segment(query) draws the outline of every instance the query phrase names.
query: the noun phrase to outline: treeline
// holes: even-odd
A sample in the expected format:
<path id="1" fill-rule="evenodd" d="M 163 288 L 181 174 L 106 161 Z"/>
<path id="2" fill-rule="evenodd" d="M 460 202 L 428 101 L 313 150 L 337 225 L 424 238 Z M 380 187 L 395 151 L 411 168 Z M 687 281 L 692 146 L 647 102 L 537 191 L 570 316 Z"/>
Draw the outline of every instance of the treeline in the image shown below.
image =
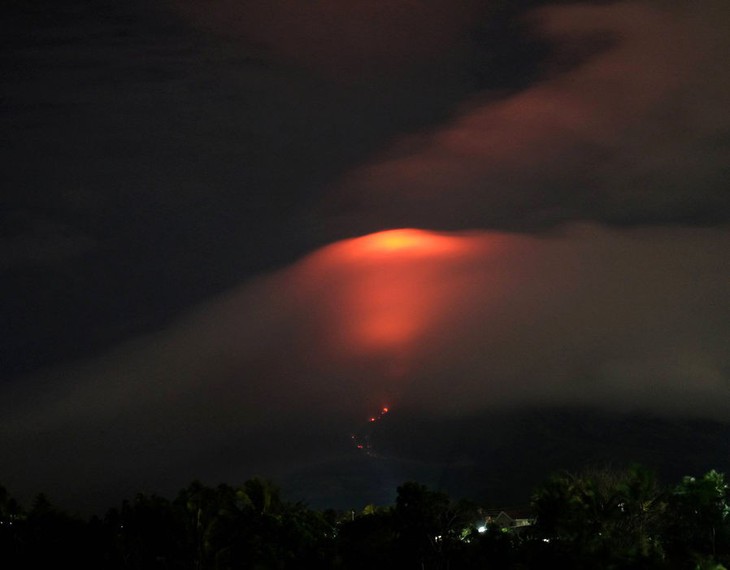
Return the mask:
<path id="1" fill-rule="evenodd" d="M 636 467 L 623 470 L 601 469 L 556 474 L 533 491 L 528 525 L 512 527 L 481 506 L 466 500 L 455 501 L 446 494 L 410 481 L 397 488 L 396 504 L 354 511 L 314 510 L 301 503 L 285 501 L 273 483 L 255 477 L 236 487 L 225 485 L 210 487 L 195 481 L 171 500 L 155 495 L 140 494 L 100 517 L 80 518 L 58 509 L 42 494 L 26 510 L 0 486 L 0 568 L 29 569 L 64 566 L 87 569 L 173 569 L 178 570 L 279 569 L 484 569 L 489 568 L 640 569 L 720 569 L 730 565 L 730 494 L 723 474 L 711 471 L 701 477 L 686 477 L 673 486 L 660 485 L 651 471 Z"/>

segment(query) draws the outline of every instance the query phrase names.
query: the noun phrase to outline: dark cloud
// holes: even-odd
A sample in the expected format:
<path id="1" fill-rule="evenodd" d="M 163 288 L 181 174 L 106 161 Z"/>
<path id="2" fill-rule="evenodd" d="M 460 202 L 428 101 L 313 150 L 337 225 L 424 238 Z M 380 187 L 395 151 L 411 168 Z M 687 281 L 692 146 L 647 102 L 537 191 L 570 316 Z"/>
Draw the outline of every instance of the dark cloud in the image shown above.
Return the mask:
<path id="1" fill-rule="evenodd" d="M 59 265 L 71 259 L 79 257 L 95 249 L 96 245 L 95 241 L 78 230 L 63 223 L 57 222 L 42 214 L 23 211 L 13 211 L 5 214 L 0 220 L 1 231 L 0 236 L 0 269 L 6 269 L 18 266 L 36 266 Z"/>
<path id="2" fill-rule="evenodd" d="M 722 67 L 730 52 L 726 34 L 730 16 L 725 3 L 709 1 L 689 5 L 642 2 L 552 7 L 535 12 L 532 17 L 544 34 L 559 45 L 584 37 L 613 38 L 611 43 L 577 66 L 539 82 L 501 101 L 471 102 L 454 120 L 428 132 L 401 138 L 382 157 L 348 174 L 333 192 L 334 212 L 341 215 L 341 228 L 418 224 L 428 227 L 513 227 L 532 228 L 573 218 L 594 219 L 617 224 L 682 222 L 705 223 L 725 220 L 730 209 L 726 190 L 730 153 L 728 145 L 730 82 Z"/>
<path id="3" fill-rule="evenodd" d="M 364 0 L 322 0 L 315 2 L 303 2 L 296 0 L 275 0 L 264 3 L 227 1 L 211 3 L 198 0 L 174 0 L 175 4 L 197 24 L 267 49 L 280 57 L 330 75 L 342 76 L 360 81 L 369 76 L 407 72 L 411 69 L 454 59 L 454 55 L 467 47 L 468 31 L 479 16 L 487 11 L 482 1 L 471 0 L 457 4 L 443 0 L 424 2 L 416 0 L 397 0 L 385 4 Z"/>

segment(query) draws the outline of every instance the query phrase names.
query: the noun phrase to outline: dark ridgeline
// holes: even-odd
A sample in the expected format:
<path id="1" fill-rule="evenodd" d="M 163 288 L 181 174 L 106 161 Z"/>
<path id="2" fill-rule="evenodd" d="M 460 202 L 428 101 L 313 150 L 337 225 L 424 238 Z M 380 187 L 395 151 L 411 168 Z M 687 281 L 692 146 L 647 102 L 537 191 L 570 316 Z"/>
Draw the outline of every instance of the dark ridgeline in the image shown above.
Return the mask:
<path id="1" fill-rule="evenodd" d="M 403 481 L 414 480 L 456 496 L 468 496 L 481 504 L 500 505 L 517 505 L 529 502 L 531 492 L 548 474 L 562 470 L 575 471 L 591 465 L 625 468 L 633 464 L 641 464 L 652 470 L 663 484 L 673 483 L 688 473 L 704 473 L 712 469 L 730 474 L 730 456 L 726 453 L 730 438 L 730 423 L 709 420 L 673 418 L 637 413 L 620 413 L 594 409 L 564 408 L 542 408 L 495 411 L 449 418 L 428 416 L 420 411 L 399 407 L 382 420 L 369 425 L 366 450 L 352 449 L 350 454 L 297 471 L 280 482 L 288 494 L 305 499 L 308 504 L 321 508 L 345 508 L 363 501 L 387 504 L 395 501 L 395 489 Z"/>

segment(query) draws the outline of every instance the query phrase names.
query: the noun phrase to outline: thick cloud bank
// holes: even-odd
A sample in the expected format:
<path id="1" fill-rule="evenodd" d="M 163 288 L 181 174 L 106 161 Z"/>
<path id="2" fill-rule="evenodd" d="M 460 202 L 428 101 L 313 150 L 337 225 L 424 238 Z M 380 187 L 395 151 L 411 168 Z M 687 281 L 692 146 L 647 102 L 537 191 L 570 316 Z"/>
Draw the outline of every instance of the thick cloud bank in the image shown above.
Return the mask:
<path id="1" fill-rule="evenodd" d="M 15 459 L 4 474 L 12 487 L 52 488 L 68 474 L 84 468 L 92 479 L 140 488 L 139 481 L 181 478 L 180 485 L 194 473 L 209 473 L 216 453 L 231 454 L 249 468 L 268 473 L 342 452 L 348 430 L 382 405 L 447 416 L 534 405 L 584 405 L 697 417 L 726 417 L 730 407 L 728 343 L 730 339 L 728 296 L 730 234 L 726 230 L 661 228 L 617 231 L 586 223 L 539 236 L 498 233 L 443 234 L 411 230 L 380 233 L 332 244 L 273 274 L 248 283 L 193 313 L 168 330 L 125 345 L 94 361 L 49 371 L 45 377 L 29 379 L 27 395 L 22 384 L 3 389 L 0 452 Z M 28 472 L 41 480 L 28 482 Z"/>

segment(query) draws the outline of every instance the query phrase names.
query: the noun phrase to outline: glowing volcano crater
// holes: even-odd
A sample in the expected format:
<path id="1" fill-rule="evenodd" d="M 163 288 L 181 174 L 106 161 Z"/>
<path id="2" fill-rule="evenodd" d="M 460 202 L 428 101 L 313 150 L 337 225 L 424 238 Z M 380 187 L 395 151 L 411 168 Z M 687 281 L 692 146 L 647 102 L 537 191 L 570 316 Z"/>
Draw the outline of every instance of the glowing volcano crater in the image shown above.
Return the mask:
<path id="1" fill-rule="evenodd" d="M 399 229 L 380 232 L 334 244 L 332 252 L 337 257 L 338 269 L 347 273 L 346 285 L 342 290 L 342 311 L 339 329 L 344 331 L 349 345 L 357 350 L 400 349 L 412 344 L 433 322 L 435 317 L 449 304 L 449 297 L 458 293 L 451 288 L 448 268 L 472 248 L 469 238 L 413 229 Z"/>
<path id="2" fill-rule="evenodd" d="M 384 257 L 390 255 L 399 256 L 433 256 L 463 252 L 467 249 L 464 239 L 460 237 L 441 234 L 424 230 L 407 228 L 382 231 L 342 242 L 343 252 L 353 260 L 364 257 Z"/>

